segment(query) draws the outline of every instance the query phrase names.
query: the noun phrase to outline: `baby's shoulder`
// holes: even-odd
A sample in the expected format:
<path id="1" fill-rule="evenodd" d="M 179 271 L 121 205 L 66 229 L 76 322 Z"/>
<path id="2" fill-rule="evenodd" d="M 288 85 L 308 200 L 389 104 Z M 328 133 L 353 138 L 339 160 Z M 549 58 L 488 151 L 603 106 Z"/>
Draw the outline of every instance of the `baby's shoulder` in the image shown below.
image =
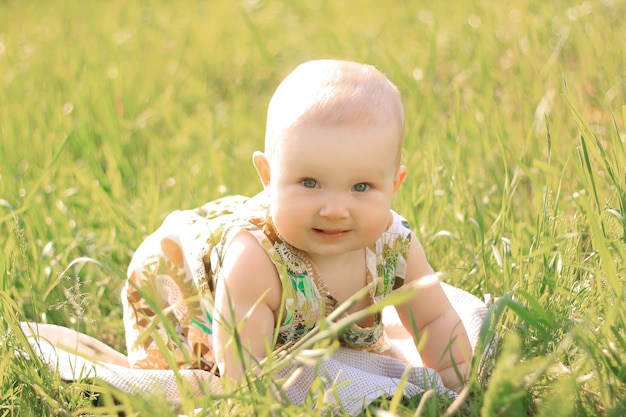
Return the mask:
<path id="1" fill-rule="evenodd" d="M 262 261 L 269 261 L 266 251 L 257 237 L 254 232 L 245 228 L 238 228 L 228 240 L 227 244 L 223 248 L 223 258 L 230 256 L 239 256 L 250 261 L 249 263 L 254 263 Z"/>
<path id="2" fill-rule="evenodd" d="M 221 259 L 221 267 L 222 275 L 232 279 L 231 275 L 239 276 L 249 282 L 253 281 L 259 283 L 263 286 L 263 282 L 274 281 L 278 276 L 276 267 L 266 250 L 260 243 L 256 236 L 246 229 L 240 229 L 230 240 L 227 246 L 223 248 Z M 250 280 L 251 276 L 255 279 Z"/>
<path id="3" fill-rule="evenodd" d="M 219 270 L 218 278 L 228 290 L 233 303 L 248 305 L 256 304 L 262 300 L 274 311 L 279 309 L 281 297 L 281 284 L 277 270 L 254 236 L 247 231 L 242 229 L 231 241 L 223 253 Z"/>

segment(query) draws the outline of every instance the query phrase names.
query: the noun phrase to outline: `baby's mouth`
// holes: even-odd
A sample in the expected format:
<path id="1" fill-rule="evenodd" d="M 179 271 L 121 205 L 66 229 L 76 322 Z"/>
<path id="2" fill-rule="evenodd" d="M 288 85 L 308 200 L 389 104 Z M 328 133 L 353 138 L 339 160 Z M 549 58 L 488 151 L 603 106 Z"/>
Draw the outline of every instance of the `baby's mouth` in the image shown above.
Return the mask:
<path id="1" fill-rule="evenodd" d="M 350 230 L 342 229 L 323 229 L 313 228 L 314 233 L 320 237 L 326 239 L 338 239 L 344 236 L 348 233 L 350 232 Z"/>

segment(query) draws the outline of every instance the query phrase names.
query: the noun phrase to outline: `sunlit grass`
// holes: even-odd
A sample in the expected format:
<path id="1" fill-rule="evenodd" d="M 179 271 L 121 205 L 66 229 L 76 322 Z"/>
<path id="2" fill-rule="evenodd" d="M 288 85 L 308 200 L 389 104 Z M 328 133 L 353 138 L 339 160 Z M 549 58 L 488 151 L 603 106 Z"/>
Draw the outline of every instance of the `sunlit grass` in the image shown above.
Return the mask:
<path id="1" fill-rule="evenodd" d="M 0 278 L 0 415 L 104 414 L 176 415 L 176 410 L 161 401 L 130 396 L 102 387 L 98 408 L 83 391 L 97 388 L 62 382 L 37 361 L 15 353 L 29 350 L 16 327 L 19 320 L 49 322 L 77 329 L 124 350 L 119 294 L 132 252 L 172 209 L 196 207 L 225 193 L 252 194 L 261 188 L 250 163 L 251 152 L 262 147 L 266 105 L 278 81 L 299 62 L 318 57 L 339 57 L 372 63 L 386 73 L 401 89 L 408 112 L 404 160 L 410 175 L 393 204 L 413 223 L 434 268 L 445 273 L 447 281 L 480 296 L 487 293 L 498 300 L 492 309 L 493 329 L 501 335 L 501 350 L 490 386 L 472 385 L 468 415 L 623 415 L 626 411 L 626 342 L 624 304 L 626 242 L 625 55 L 623 49 L 625 4 L 621 1 L 479 3 L 378 1 L 348 2 L 265 2 L 255 1 L 105 2 L 67 0 L 55 2 L 5 1 L 0 6 Z M 186 398 L 184 413 L 201 406 L 205 415 L 266 414 L 294 415 L 314 409 L 315 397 L 301 407 L 275 403 L 266 380 L 262 379 L 227 397 Z M 402 415 L 440 415 L 450 406 L 429 395 L 410 400 L 384 399 L 364 412 L 374 416 L 378 407 Z"/>

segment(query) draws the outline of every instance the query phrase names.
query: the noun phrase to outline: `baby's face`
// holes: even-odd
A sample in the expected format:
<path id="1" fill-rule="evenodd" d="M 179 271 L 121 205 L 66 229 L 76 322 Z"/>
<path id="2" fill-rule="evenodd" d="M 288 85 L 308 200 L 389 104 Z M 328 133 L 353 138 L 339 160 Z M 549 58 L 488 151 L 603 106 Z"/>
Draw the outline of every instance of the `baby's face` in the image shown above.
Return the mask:
<path id="1" fill-rule="evenodd" d="M 308 120 L 293 126 L 284 133 L 269 160 L 269 171 L 270 213 L 278 231 L 287 242 L 310 255 L 314 260 L 316 256 L 332 256 L 360 249 L 372 245 L 389 226 L 392 196 L 405 178 L 405 167 L 398 165 L 399 140 L 396 129 L 382 119 L 363 123 L 324 124 L 314 120 Z"/>

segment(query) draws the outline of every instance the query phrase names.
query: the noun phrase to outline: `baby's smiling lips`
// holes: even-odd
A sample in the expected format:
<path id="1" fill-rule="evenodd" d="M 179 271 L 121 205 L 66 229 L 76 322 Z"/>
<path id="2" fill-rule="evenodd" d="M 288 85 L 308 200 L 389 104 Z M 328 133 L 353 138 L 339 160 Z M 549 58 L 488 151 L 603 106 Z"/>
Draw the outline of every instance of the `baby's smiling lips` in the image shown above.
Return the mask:
<path id="1" fill-rule="evenodd" d="M 331 241 L 334 240 L 338 240 L 342 238 L 350 232 L 350 230 L 342 229 L 322 229 L 314 228 L 313 230 L 316 235 L 323 240 Z"/>

